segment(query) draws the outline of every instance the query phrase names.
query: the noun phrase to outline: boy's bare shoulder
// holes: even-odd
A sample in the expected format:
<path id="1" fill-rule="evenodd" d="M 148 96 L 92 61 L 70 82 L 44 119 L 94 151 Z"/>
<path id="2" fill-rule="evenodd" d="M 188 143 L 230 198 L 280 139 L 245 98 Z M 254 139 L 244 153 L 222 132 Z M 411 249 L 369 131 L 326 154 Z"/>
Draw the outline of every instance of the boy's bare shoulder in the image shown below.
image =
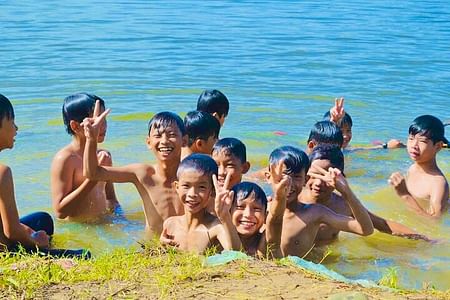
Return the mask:
<path id="1" fill-rule="evenodd" d="M 70 160 L 76 159 L 80 160 L 82 158 L 74 152 L 71 146 L 72 145 L 66 145 L 66 146 L 59 150 L 55 155 L 53 159 L 53 163 L 61 163 Z"/>
<path id="2" fill-rule="evenodd" d="M 137 177 L 140 181 L 144 181 L 147 178 L 151 178 L 156 172 L 155 168 L 153 165 L 144 163 L 135 163 L 127 165 L 127 168 L 131 170 L 135 173 Z"/>
<path id="3" fill-rule="evenodd" d="M 12 171 L 10 167 L 6 165 L 0 164 L 0 179 L 5 178 L 5 176 L 12 176 Z"/>

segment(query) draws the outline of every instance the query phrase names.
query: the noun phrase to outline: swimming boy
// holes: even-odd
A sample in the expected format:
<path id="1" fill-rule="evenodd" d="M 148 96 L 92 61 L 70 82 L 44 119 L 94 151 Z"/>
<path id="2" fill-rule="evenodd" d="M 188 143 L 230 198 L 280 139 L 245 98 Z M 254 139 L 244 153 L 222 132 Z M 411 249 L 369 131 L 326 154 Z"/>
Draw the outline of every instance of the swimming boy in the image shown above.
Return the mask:
<path id="1" fill-rule="evenodd" d="M 323 180 L 330 189 L 338 189 L 351 210 L 354 217 L 340 215 L 335 213 L 325 206 L 318 204 L 304 204 L 297 201 L 297 198 L 301 191 L 305 183 L 306 174 L 309 167 L 309 160 L 306 153 L 297 148 L 290 146 L 284 146 L 276 149 L 270 154 L 269 163 L 269 170 L 276 168 L 281 169 L 275 173 L 280 173 L 291 178 L 291 188 L 287 197 L 287 204 L 283 216 L 283 220 L 281 242 L 281 249 L 284 256 L 291 255 L 302 257 L 314 246 L 316 237 L 321 224 L 325 224 L 337 230 L 345 231 L 355 233 L 361 235 L 370 235 L 373 231 L 373 226 L 370 217 L 365 209 L 353 193 L 341 172 L 337 169 L 330 168 L 328 171 L 318 167 L 314 172 L 308 173 L 314 177 Z M 274 172 L 267 172 L 266 177 L 270 182 L 274 176 Z"/>
<path id="2" fill-rule="evenodd" d="M 181 160 L 193 153 L 201 153 L 211 155 L 212 150 L 213 146 L 217 140 L 219 135 L 220 129 L 220 125 L 219 121 L 210 114 L 205 112 L 197 111 L 192 111 L 187 113 L 184 119 L 184 124 L 188 138 L 188 145 L 182 148 Z"/>
<path id="3" fill-rule="evenodd" d="M 82 250 L 49 249 L 49 237 L 53 234 L 54 228 L 53 220 L 49 214 L 45 212 L 39 212 L 28 215 L 19 219 L 17 207 L 15 200 L 13 179 L 11 170 L 8 166 L 0 164 L 0 251 L 4 250 L 17 251 L 21 246 L 28 252 L 36 252 L 36 246 L 40 253 L 49 254 L 55 256 L 74 256 L 83 257 L 83 252 L 85 258 L 90 257 L 90 253 Z M 13 148 L 18 128 L 15 122 L 14 110 L 10 101 L 0 93 L 0 151 Z"/>
<path id="4" fill-rule="evenodd" d="M 234 194 L 228 190 L 221 189 L 218 185 L 213 183 L 213 179 L 217 184 L 217 166 L 213 159 L 209 156 L 204 154 L 193 154 L 184 159 L 179 165 L 177 173 L 177 179 L 174 183 L 177 193 L 184 207 L 184 215 L 170 217 L 165 220 L 163 226 L 163 231 L 160 239 L 162 244 L 169 244 L 177 247 L 181 250 L 202 253 L 208 248 L 214 246 L 218 246 L 226 250 L 234 249 L 239 251 L 239 239 L 232 223 L 230 212 L 231 200 Z M 216 201 L 215 208 L 218 217 L 212 215 L 206 209 L 211 196 L 214 195 L 215 188 Z"/>
<path id="5" fill-rule="evenodd" d="M 306 184 L 298 198 L 300 202 L 307 204 L 317 203 L 325 206 L 338 214 L 346 216 L 353 216 L 352 210 L 343 197 L 334 192 L 335 188 L 331 185 L 322 177 L 323 173 L 321 170 L 327 170 L 330 168 L 338 169 L 342 175 L 344 168 L 344 160 L 342 152 L 336 145 L 317 145 L 310 155 L 311 168 L 308 174 L 310 178 L 307 180 Z M 429 240 L 426 237 L 418 234 L 413 230 L 403 225 L 377 216 L 368 211 L 370 217 L 373 224 L 374 228 L 382 232 L 394 235 L 403 236 L 411 238 Z M 328 244 L 335 240 L 338 236 L 339 230 L 323 223 L 316 237 L 316 245 L 321 245 Z"/>
<path id="6" fill-rule="evenodd" d="M 120 167 L 115 167 L 99 165 L 96 157 L 97 145 L 97 139 L 103 120 L 109 112 L 108 110 L 100 114 L 100 102 L 96 102 L 93 118 L 86 118 L 83 122 L 86 138 L 86 143 L 84 161 L 84 172 L 87 178 L 92 180 L 118 182 L 129 182 L 134 184 L 142 198 L 146 224 L 147 237 L 160 236 L 164 220 L 171 216 L 183 214 L 183 207 L 173 186 L 180 161 L 181 149 L 187 142 L 187 137 L 182 119 L 176 114 L 169 112 L 161 112 L 157 114 L 149 121 L 147 143 L 148 148 L 152 151 L 156 158 L 156 164 L 152 165 L 144 163 L 131 164 Z"/>
<path id="7" fill-rule="evenodd" d="M 198 99 L 197 106 L 197 110 L 206 112 L 210 114 L 216 118 L 219 122 L 222 127 L 229 112 L 229 102 L 227 98 L 223 93 L 219 91 L 214 89 L 215 90 L 206 90 L 202 92 Z"/>
<path id="8" fill-rule="evenodd" d="M 335 98 L 335 105 L 327 112 L 323 116 L 324 120 L 330 121 L 338 125 L 342 131 L 343 139 L 342 149 L 346 149 L 349 145 L 352 138 L 352 130 L 353 122 L 351 117 L 344 109 L 344 98 Z M 362 150 L 385 149 L 404 148 L 405 146 L 402 142 L 396 139 L 392 139 L 387 142 L 376 146 L 368 147 L 351 148 L 352 151 L 358 150 Z"/>
<path id="9" fill-rule="evenodd" d="M 55 213 L 58 218 L 73 221 L 95 221 L 118 208 L 119 204 L 116 197 L 112 182 L 99 181 L 87 179 L 83 175 L 83 158 L 86 141 L 84 130 L 80 124 L 84 119 L 92 115 L 97 100 L 100 105 L 100 111 L 105 111 L 105 104 L 103 100 L 97 96 L 85 93 L 80 93 L 65 97 L 62 109 L 63 119 L 67 131 L 72 137 L 72 142 L 57 152 L 53 160 L 51 168 L 51 189 L 53 206 Z M 104 150 L 99 150 L 96 155 L 99 164 L 103 166 L 112 166 L 112 161 L 110 153 Z M 99 129 L 99 133 L 97 142 L 100 143 L 104 141 L 107 127 L 105 120 Z"/>
<path id="10" fill-rule="evenodd" d="M 439 217 L 445 212 L 448 205 L 449 193 L 449 185 L 444 175 L 437 165 L 436 156 L 443 146 L 443 144 L 449 144 L 444 135 L 444 124 L 437 118 L 430 115 L 423 115 L 418 117 L 414 120 L 409 128 L 409 134 L 407 144 L 407 150 L 410 157 L 414 162 L 409 169 L 406 177 L 397 172 L 390 176 L 389 182 L 394 188 L 400 198 L 413 210 L 420 215 L 435 217 Z M 425 203 L 429 207 L 424 208 L 419 202 Z"/>

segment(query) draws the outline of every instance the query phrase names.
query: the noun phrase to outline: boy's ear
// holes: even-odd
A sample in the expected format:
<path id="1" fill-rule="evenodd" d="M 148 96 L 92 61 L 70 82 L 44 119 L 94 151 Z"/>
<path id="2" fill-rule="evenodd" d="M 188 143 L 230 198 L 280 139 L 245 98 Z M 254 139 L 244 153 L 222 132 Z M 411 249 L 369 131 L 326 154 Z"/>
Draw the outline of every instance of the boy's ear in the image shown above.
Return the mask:
<path id="1" fill-rule="evenodd" d="M 82 131 L 82 129 L 79 122 L 75 121 L 76 120 L 71 120 L 69 123 L 69 125 L 72 131 L 76 133 L 80 132 L 81 129 Z"/>
<path id="2" fill-rule="evenodd" d="M 250 166 L 250 162 L 246 161 L 243 165 L 243 167 L 242 174 L 246 174 L 249 170 L 251 165 Z"/>
<path id="3" fill-rule="evenodd" d="M 195 152 L 201 152 L 202 149 L 204 145 L 204 141 L 201 139 L 199 138 L 195 140 L 193 144 L 195 148 L 196 149 L 192 149 L 195 150 Z"/>
<path id="4" fill-rule="evenodd" d="M 147 145 L 147 147 L 148 149 L 152 150 L 150 139 L 150 138 L 148 135 L 146 138 L 146 141 L 145 141 Z"/>
<path id="5" fill-rule="evenodd" d="M 264 176 L 267 182 L 270 183 L 271 177 L 270 171 L 269 168 L 266 168 L 264 171 Z"/>
<path id="6" fill-rule="evenodd" d="M 307 153 L 311 153 L 314 148 L 316 145 L 316 143 L 312 140 L 308 142 L 307 145 Z"/>
<path id="7" fill-rule="evenodd" d="M 440 141 L 435 144 L 436 150 L 436 152 L 438 152 L 442 149 L 444 144 L 443 141 Z"/>
<path id="8" fill-rule="evenodd" d="M 172 182 L 172 186 L 176 191 L 178 188 L 179 182 L 176 180 Z"/>

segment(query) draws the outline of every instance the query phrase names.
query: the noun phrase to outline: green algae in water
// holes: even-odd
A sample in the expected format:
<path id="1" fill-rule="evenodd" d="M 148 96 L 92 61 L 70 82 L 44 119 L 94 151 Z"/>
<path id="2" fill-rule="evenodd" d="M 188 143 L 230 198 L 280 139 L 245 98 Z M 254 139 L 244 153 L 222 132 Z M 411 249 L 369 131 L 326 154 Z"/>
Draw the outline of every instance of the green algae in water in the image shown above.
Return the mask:
<path id="1" fill-rule="evenodd" d="M 134 121 L 147 121 L 151 119 L 154 115 L 154 113 L 143 113 L 139 112 L 137 113 L 133 113 L 117 115 L 112 115 L 108 116 L 109 120 L 116 121 L 121 121 L 125 122 Z"/>

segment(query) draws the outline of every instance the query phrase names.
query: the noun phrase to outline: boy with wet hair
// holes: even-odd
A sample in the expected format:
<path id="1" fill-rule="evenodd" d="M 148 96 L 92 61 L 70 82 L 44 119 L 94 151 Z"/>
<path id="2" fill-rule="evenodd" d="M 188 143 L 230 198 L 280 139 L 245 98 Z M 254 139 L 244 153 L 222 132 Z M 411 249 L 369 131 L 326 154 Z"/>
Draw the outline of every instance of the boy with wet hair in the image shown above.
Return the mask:
<path id="1" fill-rule="evenodd" d="M 207 249 L 213 246 L 217 246 L 226 250 L 234 249 L 239 250 L 240 242 L 231 220 L 230 209 L 233 193 L 228 190 L 222 189 L 217 185 L 217 165 L 209 155 L 195 153 L 185 158 L 180 164 L 177 173 L 177 179 L 174 183 L 177 193 L 184 207 L 184 215 L 170 217 L 164 221 L 162 234 L 160 240 L 162 244 L 175 246 L 182 250 L 193 252 L 202 253 Z M 211 197 L 215 195 L 215 212 L 217 217 L 211 214 L 206 210 Z"/>
<path id="2" fill-rule="evenodd" d="M 437 165 L 436 156 L 444 144 L 448 144 L 445 134 L 444 125 L 438 118 L 430 115 L 423 115 L 414 119 L 409 129 L 409 134 L 407 144 L 407 150 L 410 157 L 415 163 L 409 168 L 406 178 L 398 172 L 393 173 L 390 177 L 389 182 L 394 188 L 399 197 L 413 210 L 420 215 L 432 217 L 440 217 L 447 210 L 449 195 L 449 188 L 448 183 L 444 175 Z M 420 203 L 429 207 L 425 208 Z"/>
<path id="3" fill-rule="evenodd" d="M 330 121 L 320 121 L 316 122 L 310 132 L 307 142 L 307 147 L 306 149 L 308 153 L 312 152 L 313 148 L 319 144 L 333 144 L 338 146 L 342 149 L 344 138 L 341 129 L 334 123 Z"/>
<path id="4" fill-rule="evenodd" d="M 219 122 L 222 127 L 229 112 L 229 102 L 227 98 L 223 93 L 218 90 L 212 89 L 214 90 L 204 90 L 201 94 L 198 99 L 197 106 L 197 110 L 206 112 L 210 114 L 216 118 Z"/>
<path id="5" fill-rule="evenodd" d="M 343 142 L 342 149 L 346 149 L 348 146 L 352 138 L 352 130 L 353 122 L 351 117 L 344 109 L 344 98 L 335 98 L 335 104 L 329 111 L 324 114 L 323 119 L 329 121 L 333 122 L 339 126 L 342 132 L 343 138 Z M 396 139 L 392 139 L 387 142 L 376 146 L 368 147 L 351 148 L 352 151 L 361 150 L 387 149 L 404 148 L 405 146 L 402 142 Z"/>
<path id="6" fill-rule="evenodd" d="M 67 145 L 56 153 L 53 160 L 51 168 L 51 186 L 52 202 L 55 213 L 58 218 L 73 221 L 98 221 L 99 218 L 120 208 L 114 189 L 114 185 L 110 182 L 90 180 L 83 176 L 83 158 L 86 141 L 84 130 L 80 124 L 87 117 L 92 116 L 96 102 L 98 100 L 101 112 L 105 110 L 105 104 L 103 100 L 97 96 L 85 93 L 78 93 L 65 98 L 62 109 L 63 120 L 68 134 L 72 136 L 72 142 Z M 96 155 L 99 165 L 112 166 L 112 161 L 111 154 L 105 150 L 99 150 Z M 101 125 L 100 132 L 98 138 L 98 143 L 104 142 L 107 128 L 106 119 Z"/>
<path id="7" fill-rule="evenodd" d="M 184 119 L 184 124 L 188 138 L 188 142 L 187 146 L 183 147 L 181 157 L 183 159 L 189 155 L 193 153 L 201 153 L 211 155 L 212 150 L 213 146 L 217 140 L 219 135 L 220 129 L 220 125 L 219 121 L 210 114 L 205 112 L 197 111 L 188 112 Z"/>
<path id="8" fill-rule="evenodd" d="M 275 149 L 271 154 L 269 160 L 269 170 L 279 169 L 277 172 L 266 173 L 266 177 L 270 183 L 275 176 L 288 176 L 292 182 L 290 190 L 287 197 L 287 203 L 284 211 L 281 240 L 281 248 L 283 256 L 294 255 L 302 257 L 308 253 L 314 245 L 317 233 L 323 223 L 337 230 L 345 231 L 361 235 L 370 235 L 373 231 L 373 225 L 367 212 L 363 206 L 352 192 L 341 172 L 337 169 L 331 168 L 327 170 L 321 169 L 317 169 L 317 173 L 312 173 L 312 176 L 319 178 L 325 181 L 328 186 L 338 189 L 343 195 L 354 216 L 351 217 L 337 214 L 328 208 L 320 204 L 304 204 L 297 201 L 297 198 L 302 190 L 309 167 L 309 160 L 306 153 L 297 148 L 290 146 L 285 146 Z"/>
<path id="9" fill-rule="evenodd" d="M 242 181 L 242 175 L 247 173 L 250 167 L 250 164 L 247 160 L 246 152 L 246 148 L 245 144 L 236 138 L 223 138 L 216 142 L 213 148 L 212 153 L 212 157 L 218 165 L 218 179 L 219 185 L 223 185 L 228 173 L 231 176 L 230 181 L 230 188 Z"/>
<path id="10" fill-rule="evenodd" d="M 354 213 L 344 198 L 342 193 L 336 186 L 330 185 L 328 180 L 324 177 L 324 170 L 335 169 L 340 174 L 336 177 L 341 182 L 346 182 L 344 175 L 343 177 L 344 165 L 344 158 L 342 152 L 338 146 L 322 144 L 317 146 L 309 156 L 311 167 L 308 173 L 309 178 L 298 199 L 301 202 L 307 204 L 322 204 L 336 213 L 342 215 L 352 217 Z M 367 211 L 373 224 L 373 227 L 379 231 L 393 235 L 402 236 L 409 238 L 429 240 L 428 238 L 399 223 L 381 218 L 368 211 Z M 316 237 L 316 245 L 322 245 L 331 243 L 337 238 L 340 230 L 324 223 L 319 230 Z M 342 194 L 340 195 L 334 192 L 336 188 Z"/>
<path id="11" fill-rule="evenodd" d="M 83 250 L 74 250 L 50 249 L 49 241 L 50 237 L 54 232 L 54 224 L 50 215 L 45 212 L 38 212 L 19 218 L 17 207 L 15 200 L 13 179 L 11 170 L 8 166 L 0 164 L 0 250 L 18 251 L 21 245 L 27 252 L 37 252 L 54 256 L 88 257 L 90 257 L 90 253 Z M 0 151 L 13 148 L 18 128 L 15 122 L 14 108 L 8 98 L 0 94 Z"/>
<path id="12" fill-rule="evenodd" d="M 137 163 L 119 167 L 99 165 L 95 155 L 97 150 L 97 139 L 101 125 L 109 110 L 100 114 L 100 102 L 96 102 L 93 118 L 86 118 L 83 122 L 86 138 L 86 144 L 83 164 L 85 176 L 92 180 L 118 182 L 129 182 L 134 184 L 142 199 L 146 223 L 146 234 L 148 238 L 161 235 L 163 223 L 169 217 L 183 214 L 184 209 L 173 186 L 180 161 L 181 149 L 187 142 L 187 137 L 182 119 L 177 115 L 171 112 L 161 112 L 157 114 L 149 121 L 148 130 L 147 145 L 156 158 L 156 164 L 152 165 L 145 163 Z"/>

